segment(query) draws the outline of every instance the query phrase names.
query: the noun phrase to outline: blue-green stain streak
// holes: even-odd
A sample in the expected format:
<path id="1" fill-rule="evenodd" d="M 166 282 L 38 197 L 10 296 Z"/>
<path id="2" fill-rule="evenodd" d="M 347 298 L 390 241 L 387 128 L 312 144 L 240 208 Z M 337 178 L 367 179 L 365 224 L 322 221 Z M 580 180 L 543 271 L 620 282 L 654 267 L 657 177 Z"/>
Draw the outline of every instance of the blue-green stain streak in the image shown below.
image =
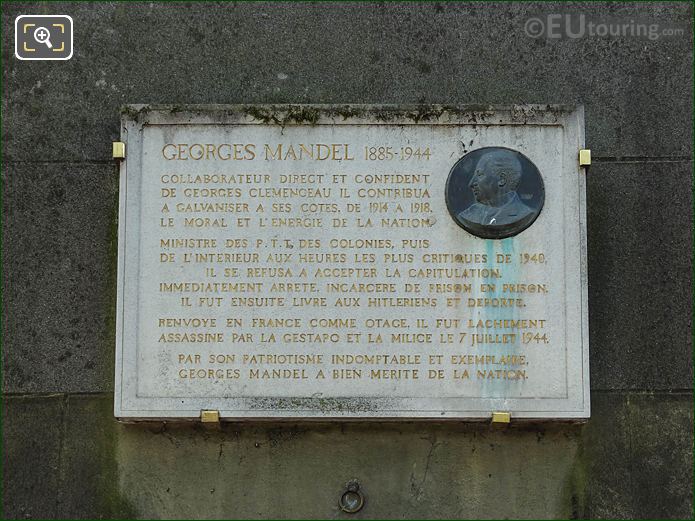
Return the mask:
<path id="1" fill-rule="evenodd" d="M 498 240 L 486 240 L 486 246 L 487 262 L 485 267 L 491 270 L 499 269 L 502 276 L 498 279 L 489 279 L 489 283 L 495 285 L 495 290 L 488 293 L 480 293 L 481 298 L 514 298 L 514 294 L 506 294 L 502 291 L 504 283 L 516 284 L 519 276 L 519 265 L 515 248 L 515 242 L 513 238 Z M 499 398 L 513 397 L 521 381 L 513 381 L 502 379 L 483 379 L 481 387 L 483 396 Z M 520 311 L 515 307 L 488 307 L 478 309 L 483 320 L 517 319 Z M 509 344 L 495 344 L 479 346 L 473 348 L 477 354 L 486 354 L 495 355 L 499 358 L 502 353 L 518 351 L 518 337 L 517 345 Z M 504 255 L 510 255 L 511 263 L 497 263 L 497 254 Z M 501 333 L 514 333 L 510 330 L 489 330 L 490 334 Z M 486 369 L 510 369 L 505 366 L 487 366 Z"/>

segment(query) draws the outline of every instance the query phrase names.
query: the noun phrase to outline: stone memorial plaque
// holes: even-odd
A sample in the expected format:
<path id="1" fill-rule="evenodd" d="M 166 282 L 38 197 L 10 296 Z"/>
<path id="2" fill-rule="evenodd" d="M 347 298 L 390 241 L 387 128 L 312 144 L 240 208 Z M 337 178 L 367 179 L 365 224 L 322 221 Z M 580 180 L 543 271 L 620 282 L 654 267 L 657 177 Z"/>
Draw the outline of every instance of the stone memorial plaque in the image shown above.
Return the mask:
<path id="1" fill-rule="evenodd" d="M 582 107 L 549 106 L 473 107 L 314 106 L 255 106 L 125 107 L 121 130 L 126 154 L 120 166 L 120 197 L 115 416 L 125 419 L 201 418 L 201 411 L 218 411 L 221 419 L 284 418 L 370 418 L 489 419 L 493 412 L 509 412 L 512 419 L 580 419 L 589 417 L 585 179 L 577 158 L 585 143 Z"/>

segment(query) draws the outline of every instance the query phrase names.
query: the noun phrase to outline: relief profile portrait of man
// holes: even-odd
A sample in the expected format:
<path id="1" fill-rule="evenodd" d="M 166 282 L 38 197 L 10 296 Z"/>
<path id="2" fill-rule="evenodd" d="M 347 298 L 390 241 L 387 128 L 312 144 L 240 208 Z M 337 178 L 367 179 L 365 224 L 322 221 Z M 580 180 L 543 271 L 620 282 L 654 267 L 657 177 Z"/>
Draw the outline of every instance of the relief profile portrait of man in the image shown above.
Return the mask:
<path id="1" fill-rule="evenodd" d="M 447 205 L 452 216 L 457 223 L 472 234 L 482 238 L 500 239 L 516 235 L 531 225 L 538 216 L 542 208 L 544 200 L 544 188 L 542 179 L 538 170 L 533 163 L 520 153 L 507 148 L 497 147 L 487 147 L 472 152 L 463 157 L 453 168 L 448 179 L 446 193 Z"/>

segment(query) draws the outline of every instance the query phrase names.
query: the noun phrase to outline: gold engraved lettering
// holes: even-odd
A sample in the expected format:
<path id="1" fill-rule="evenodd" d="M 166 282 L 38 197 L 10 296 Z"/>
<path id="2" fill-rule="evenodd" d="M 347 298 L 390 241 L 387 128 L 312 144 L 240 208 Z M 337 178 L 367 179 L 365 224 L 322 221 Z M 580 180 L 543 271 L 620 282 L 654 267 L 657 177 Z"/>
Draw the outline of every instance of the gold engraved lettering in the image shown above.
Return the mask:
<path id="1" fill-rule="evenodd" d="M 265 396 L 264 388 L 283 389 L 277 396 L 430 396 L 440 390 L 465 397 L 492 390 L 484 381 L 505 380 L 511 396 L 534 392 L 546 369 L 537 365 L 561 355 L 562 347 L 549 342 L 564 336 L 542 314 L 554 305 L 554 289 L 544 278 L 544 267 L 551 261 L 544 253 L 481 243 L 455 234 L 456 226 L 445 215 L 441 184 L 420 159 L 429 159 L 430 148 L 417 143 L 340 143 L 344 134 L 311 127 L 311 143 L 295 139 L 294 130 L 278 129 L 270 142 L 244 143 L 258 134 L 256 128 L 221 134 L 239 143 L 216 142 L 215 133 L 165 134 L 167 141 L 155 154 L 163 169 L 152 176 L 154 203 L 141 214 L 158 232 L 154 239 L 143 237 L 142 249 L 156 264 L 156 278 L 146 283 L 165 312 L 143 325 L 151 345 L 144 352 L 163 366 L 156 378 L 170 378 L 177 396 Z"/>

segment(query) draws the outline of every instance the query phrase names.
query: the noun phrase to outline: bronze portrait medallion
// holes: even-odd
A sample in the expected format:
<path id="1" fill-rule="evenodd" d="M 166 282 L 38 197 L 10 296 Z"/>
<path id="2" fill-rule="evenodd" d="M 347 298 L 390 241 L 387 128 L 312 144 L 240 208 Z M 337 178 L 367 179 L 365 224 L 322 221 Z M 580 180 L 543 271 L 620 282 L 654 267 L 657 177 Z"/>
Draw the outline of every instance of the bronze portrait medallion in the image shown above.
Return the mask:
<path id="1" fill-rule="evenodd" d="M 541 212 L 544 202 L 544 184 L 539 170 L 529 159 L 519 152 L 503 147 L 485 147 L 468 153 L 453 166 L 447 180 L 445 195 L 448 210 L 455 222 L 471 234 L 487 239 L 502 239 L 516 235 L 530 226 Z"/>

